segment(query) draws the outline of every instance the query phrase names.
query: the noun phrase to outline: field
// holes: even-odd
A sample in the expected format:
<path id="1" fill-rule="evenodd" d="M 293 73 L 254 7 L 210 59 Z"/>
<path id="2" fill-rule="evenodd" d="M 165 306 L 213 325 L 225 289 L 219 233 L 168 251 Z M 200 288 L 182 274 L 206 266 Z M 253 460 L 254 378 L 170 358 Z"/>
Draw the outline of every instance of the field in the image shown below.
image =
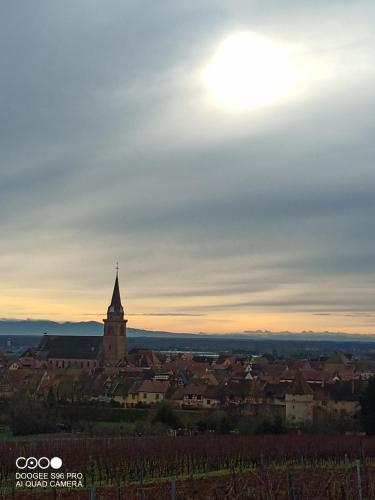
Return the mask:
<path id="1" fill-rule="evenodd" d="M 103 438 L 72 440 L 5 441 L 0 444 L 0 499 L 36 499 L 59 498 L 90 499 L 90 489 L 95 485 L 96 499 L 193 499 L 232 499 L 329 500 L 375 499 L 375 438 L 354 436 L 283 435 L 279 436 L 222 436 L 204 435 L 191 437 Z M 14 490 L 15 459 L 19 456 L 51 457 L 56 456 L 62 457 L 64 471 L 82 472 L 86 481 L 82 490 Z"/>

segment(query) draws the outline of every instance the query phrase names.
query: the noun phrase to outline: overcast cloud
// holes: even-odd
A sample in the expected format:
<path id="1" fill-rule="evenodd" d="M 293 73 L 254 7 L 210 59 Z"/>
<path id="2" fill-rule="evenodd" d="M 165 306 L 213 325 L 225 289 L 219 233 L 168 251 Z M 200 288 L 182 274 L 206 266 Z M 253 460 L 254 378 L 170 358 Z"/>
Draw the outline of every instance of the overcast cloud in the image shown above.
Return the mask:
<path id="1" fill-rule="evenodd" d="M 125 305 L 133 326 L 178 329 L 188 331 L 228 331 L 257 329 L 336 329 L 374 333 L 375 275 L 375 163 L 375 69 L 374 2 L 311 1 L 161 0 L 75 0 L 60 2 L 31 0 L 0 3 L 0 110 L 0 216 L 2 235 L 0 242 L 1 317 L 67 319 L 89 318 L 104 311 L 110 296 L 115 263 L 118 259 Z M 223 38 L 238 32 L 252 32 L 292 48 L 306 75 L 297 92 L 286 99 L 252 109 L 233 111 L 214 101 L 201 79 L 202 71 Z"/>

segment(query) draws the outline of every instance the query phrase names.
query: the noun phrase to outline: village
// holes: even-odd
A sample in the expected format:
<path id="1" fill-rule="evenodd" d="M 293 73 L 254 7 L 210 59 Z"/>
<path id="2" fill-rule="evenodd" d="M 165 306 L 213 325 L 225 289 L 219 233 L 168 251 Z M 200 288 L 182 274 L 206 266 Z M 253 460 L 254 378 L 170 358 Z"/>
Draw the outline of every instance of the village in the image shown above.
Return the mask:
<path id="1" fill-rule="evenodd" d="M 291 427 L 308 424 L 329 418 L 339 420 L 355 418 L 360 408 L 360 396 L 367 382 L 375 373 L 375 362 L 352 359 L 348 354 L 338 353 L 324 359 L 275 359 L 270 355 L 248 357 L 225 354 L 211 356 L 188 353 L 161 353 L 146 349 L 133 349 L 118 366 L 96 366 L 95 349 L 91 350 L 91 356 L 80 360 L 48 358 L 43 360 L 43 350 L 29 349 L 16 360 L 10 360 L 2 353 L 0 364 L 1 369 L 0 398 L 11 399 L 23 394 L 43 401 L 52 396 L 58 401 L 77 402 L 115 402 L 125 408 L 154 406 L 164 402 L 178 409 L 200 409 L 204 410 L 226 408 L 239 411 L 250 416 L 279 417 Z"/>
<path id="2" fill-rule="evenodd" d="M 253 355 L 226 353 L 163 352 L 145 348 L 136 348 L 126 352 L 126 321 L 120 295 L 119 277 L 117 271 L 111 300 L 104 323 L 104 336 L 84 335 L 43 335 L 38 346 L 27 348 L 19 357 L 0 353 L 0 401 L 19 400 L 23 397 L 42 402 L 47 400 L 61 403 L 114 404 L 122 408 L 147 408 L 165 404 L 175 409 L 212 411 L 222 409 L 249 417 L 273 421 L 278 420 L 288 428 L 298 428 L 320 424 L 328 428 L 327 421 L 341 423 L 344 429 L 356 429 L 355 423 L 360 409 L 360 401 L 369 379 L 375 375 L 375 361 L 362 359 L 349 353 L 338 352 L 314 357 L 278 356 L 274 354 Z"/>

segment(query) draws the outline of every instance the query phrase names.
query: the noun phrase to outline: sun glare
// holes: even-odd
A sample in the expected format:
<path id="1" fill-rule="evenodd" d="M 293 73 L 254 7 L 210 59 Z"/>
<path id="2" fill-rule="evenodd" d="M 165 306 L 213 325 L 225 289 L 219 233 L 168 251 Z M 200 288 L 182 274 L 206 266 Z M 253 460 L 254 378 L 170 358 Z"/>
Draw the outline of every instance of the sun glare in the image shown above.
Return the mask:
<path id="1" fill-rule="evenodd" d="M 294 60 L 291 50 L 285 46 L 279 45 L 265 38 L 255 35 L 246 33 L 233 35 L 223 41 L 204 70 L 204 80 L 209 89 L 211 95 L 224 106 L 239 109 L 244 109 L 269 104 L 287 97 L 295 91 L 302 72 Z"/>

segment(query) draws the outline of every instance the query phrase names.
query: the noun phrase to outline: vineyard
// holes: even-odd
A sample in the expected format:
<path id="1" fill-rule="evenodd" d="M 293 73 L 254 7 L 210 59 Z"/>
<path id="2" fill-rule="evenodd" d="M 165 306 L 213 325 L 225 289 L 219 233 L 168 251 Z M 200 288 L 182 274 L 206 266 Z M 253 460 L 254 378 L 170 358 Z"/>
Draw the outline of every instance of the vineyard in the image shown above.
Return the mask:
<path id="1" fill-rule="evenodd" d="M 250 437 L 204 435 L 206 436 L 167 438 L 124 438 L 40 441 L 30 442 L 4 442 L 0 444 L 0 499 L 87 499 L 91 498 L 102 499 L 197 499 L 310 500 L 334 500 L 375 499 L 375 437 L 342 436 L 292 435 Z M 63 471 L 80 472 L 84 475 L 83 489 L 69 491 L 65 489 L 49 490 L 19 490 L 14 488 L 15 462 L 18 456 L 31 457 L 62 457 Z"/>

